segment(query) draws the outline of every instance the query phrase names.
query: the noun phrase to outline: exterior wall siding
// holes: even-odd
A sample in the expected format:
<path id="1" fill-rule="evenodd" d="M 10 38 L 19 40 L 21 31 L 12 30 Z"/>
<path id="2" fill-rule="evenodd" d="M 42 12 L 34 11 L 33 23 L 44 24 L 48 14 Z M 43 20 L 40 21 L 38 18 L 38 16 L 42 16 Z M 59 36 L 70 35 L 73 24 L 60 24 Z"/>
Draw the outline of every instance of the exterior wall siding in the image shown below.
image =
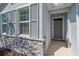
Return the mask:
<path id="1" fill-rule="evenodd" d="M 76 45 L 77 41 L 77 26 L 76 22 L 77 24 L 76 17 L 76 4 L 72 4 L 72 5 L 68 13 L 68 37 L 71 43 L 72 52 L 74 53 L 78 52 L 76 51 L 77 45 L 76 47 L 77 43 Z"/>
<path id="2" fill-rule="evenodd" d="M 77 21 L 77 48 L 76 51 L 77 49 L 77 54 L 75 55 L 79 55 L 79 3 L 77 3 L 76 6 L 76 11 L 77 15 L 76 13 Z"/>
<path id="3" fill-rule="evenodd" d="M 42 27 L 43 23 L 43 4 L 39 4 L 39 38 L 42 39 L 43 39 L 43 25 Z"/>
<path id="4" fill-rule="evenodd" d="M 49 46 L 51 41 L 51 22 L 50 15 L 47 8 L 45 4 L 43 4 L 43 16 L 42 14 L 43 18 L 43 25 L 42 23 L 43 29 L 43 37 L 46 41 L 46 50 Z"/>

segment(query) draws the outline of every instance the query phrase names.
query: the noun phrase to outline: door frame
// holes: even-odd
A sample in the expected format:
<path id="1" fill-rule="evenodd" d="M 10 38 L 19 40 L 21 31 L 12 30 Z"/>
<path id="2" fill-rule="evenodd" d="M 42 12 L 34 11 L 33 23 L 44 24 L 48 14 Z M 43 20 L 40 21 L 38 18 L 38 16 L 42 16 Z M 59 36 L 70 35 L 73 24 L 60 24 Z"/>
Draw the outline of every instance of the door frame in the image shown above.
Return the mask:
<path id="1" fill-rule="evenodd" d="M 53 37 L 54 39 L 54 19 L 58 18 L 62 18 L 62 27 L 63 25 L 62 30 L 63 30 L 62 33 L 62 38 L 63 36 L 62 40 L 64 40 L 64 16 L 55 16 L 57 17 L 52 17 L 52 19 L 53 23 L 52 23 L 51 23 L 51 27 L 53 27 L 52 30 L 52 34 L 51 37 L 53 35 L 52 39 Z M 52 25 L 53 24 L 53 26 Z"/>

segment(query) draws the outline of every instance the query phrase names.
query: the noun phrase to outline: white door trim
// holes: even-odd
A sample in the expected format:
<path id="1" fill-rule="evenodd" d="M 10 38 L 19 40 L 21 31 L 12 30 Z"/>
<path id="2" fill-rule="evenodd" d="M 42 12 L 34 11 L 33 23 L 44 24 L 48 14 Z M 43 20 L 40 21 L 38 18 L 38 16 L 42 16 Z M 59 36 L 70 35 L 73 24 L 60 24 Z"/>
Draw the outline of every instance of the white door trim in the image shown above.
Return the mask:
<path id="1" fill-rule="evenodd" d="M 54 19 L 58 18 L 62 18 L 62 24 L 63 28 L 62 26 L 63 31 L 62 34 L 64 40 L 64 16 L 59 16 L 55 17 L 52 17 L 53 24 L 52 28 L 53 27 L 52 31 L 53 31 L 52 35 L 53 35 L 52 39 L 53 37 L 54 39 Z"/>

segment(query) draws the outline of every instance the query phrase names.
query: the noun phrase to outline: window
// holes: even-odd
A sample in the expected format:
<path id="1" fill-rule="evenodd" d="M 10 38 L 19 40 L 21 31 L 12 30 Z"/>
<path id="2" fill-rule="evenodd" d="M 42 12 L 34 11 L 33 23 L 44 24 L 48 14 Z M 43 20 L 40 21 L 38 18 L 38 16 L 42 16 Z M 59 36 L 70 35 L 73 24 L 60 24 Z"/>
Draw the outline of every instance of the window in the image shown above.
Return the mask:
<path id="1" fill-rule="evenodd" d="M 12 16 L 13 18 L 13 13 L 15 11 L 13 11 L 11 12 L 10 12 L 2 14 L 2 32 L 8 34 L 13 35 L 15 32 L 15 28 L 14 27 L 15 23 L 13 23 L 14 18 L 13 20 Z"/>
<path id="2" fill-rule="evenodd" d="M 30 6 L 30 10 L 31 8 L 30 13 L 31 13 L 30 16 L 31 20 L 31 24 L 30 27 L 31 25 L 30 32 L 32 37 L 37 38 L 38 36 L 38 4 L 34 4 Z"/>
<path id="3" fill-rule="evenodd" d="M 20 34 L 25 34 L 29 35 L 29 7 L 24 7 L 26 8 L 22 8 L 19 10 L 20 22 Z"/>
<path id="4" fill-rule="evenodd" d="M 20 28 L 21 26 L 20 30 L 20 34 L 29 34 L 29 23 L 20 23 Z"/>
<path id="5" fill-rule="evenodd" d="M 15 18 L 16 20 L 15 15 L 15 11 L 10 11 L 12 12 L 8 12 L 8 19 L 9 17 L 7 28 L 8 26 L 7 30 L 8 28 L 8 34 L 13 35 L 15 34 Z"/>
<path id="6" fill-rule="evenodd" d="M 28 8 L 23 8 L 19 11 L 20 15 L 20 21 L 28 21 L 29 19 L 29 8 L 27 7 Z"/>
<path id="7" fill-rule="evenodd" d="M 15 34 L 18 35 L 20 31 L 20 34 L 29 35 L 29 31 L 30 32 L 30 36 L 33 37 L 38 37 L 39 36 L 38 33 L 38 29 L 39 31 L 38 26 L 39 26 L 38 23 L 39 25 L 38 19 L 39 21 L 38 16 L 39 18 L 38 14 L 39 12 L 38 8 L 38 4 L 33 4 L 35 5 L 31 5 L 30 8 L 30 16 L 29 15 L 29 6 L 22 8 L 18 10 L 16 10 L 6 13 L 2 14 L 2 27 L 3 31 L 2 29 L 3 33 L 5 32 L 7 34 L 13 34 L 11 35 Z M 29 20 L 29 16 L 30 18 Z"/>
<path id="8" fill-rule="evenodd" d="M 7 33 L 7 22 L 8 20 L 7 13 L 3 13 L 5 14 L 2 14 L 2 27 L 3 31 L 1 32 L 6 33 Z"/>
<path id="9" fill-rule="evenodd" d="M 3 28 L 3 33 L 7 33 L 7 24 L 3 24 L 2 27 L 3 27 L 2 30 Z"/>
<path id="10" fill-rule="evenodd" d="M 2 22 L 5 23 L 8 21 L 7 13 L 3 14 L 2 15 Z"/>

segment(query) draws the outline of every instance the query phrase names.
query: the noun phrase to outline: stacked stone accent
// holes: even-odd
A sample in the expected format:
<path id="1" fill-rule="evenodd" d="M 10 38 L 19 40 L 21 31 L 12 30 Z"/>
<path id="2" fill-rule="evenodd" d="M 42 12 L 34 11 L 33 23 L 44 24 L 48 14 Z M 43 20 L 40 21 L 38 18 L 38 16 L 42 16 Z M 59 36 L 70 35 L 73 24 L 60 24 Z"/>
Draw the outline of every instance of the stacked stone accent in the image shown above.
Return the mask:
<path id="1" fill-rule="evenodd" d="M 31 40 L 29 39 L 18 37 L 4 36 L 0 36 L 0 48 L 3 48 L 10 49 L 17 52 L 24 54 L 28 56 L 42 56 L 44 53 L 44 42 L 42 41 Z"/>

